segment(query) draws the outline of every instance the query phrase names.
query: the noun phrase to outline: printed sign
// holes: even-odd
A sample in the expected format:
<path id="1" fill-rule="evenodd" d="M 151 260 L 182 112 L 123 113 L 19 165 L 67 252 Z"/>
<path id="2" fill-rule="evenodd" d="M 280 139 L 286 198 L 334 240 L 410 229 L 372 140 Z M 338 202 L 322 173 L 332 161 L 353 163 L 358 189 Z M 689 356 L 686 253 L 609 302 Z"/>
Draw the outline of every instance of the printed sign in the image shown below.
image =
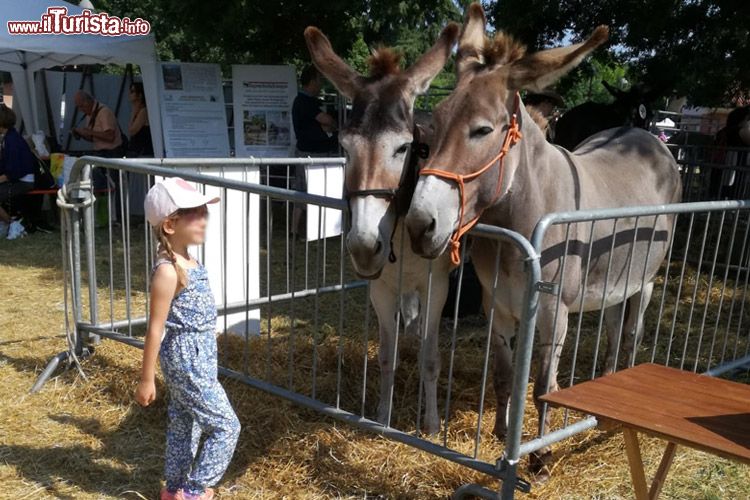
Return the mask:
<path id="1" fill-rule="evenodd" d="M 166 62 L 161 64 L 160 85 L 162 118 L 165 144 L 165 157 L 203 157 L 218 158 L 231 156 L 227 129 L 227 122 L 220 67 L 215 64 Z"/>
<path id="2" fill-rule="evenodd" d="M 297 93 L 295 69 L 291 66 L 236 65 L 232 67 L 235 143 L 236 157 L 285 157 L 294 156 L 294 148 L 295 142 L 291 111 L 293 102 Z"/>

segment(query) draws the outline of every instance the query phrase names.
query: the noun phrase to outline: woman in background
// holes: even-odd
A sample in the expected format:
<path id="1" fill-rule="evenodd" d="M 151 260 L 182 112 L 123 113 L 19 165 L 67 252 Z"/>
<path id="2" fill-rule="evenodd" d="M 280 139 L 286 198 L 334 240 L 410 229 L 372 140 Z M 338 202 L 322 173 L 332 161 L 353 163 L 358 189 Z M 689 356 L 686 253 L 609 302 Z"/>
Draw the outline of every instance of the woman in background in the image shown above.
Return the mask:
<path id="1" fill-rule="evenodd" d="M 129 91 L 129 100 L 131 104 L 131 114 L 128 127 L 128 133 L 129 136 L 127 157 L 153 157 L 153 147 L 143 85 L 141 82 L 132 82 Z"/>
<path id="2" fill-rule="evenodd" d="M 0 103 L 0 134 L 2 138 L 0 145 L 0 239 L 4 238 L 13 239 L 23 236 L 27 233 L 20 220 L 14 219 L 4 210 L 3 206 L 11 203 L 34 187 L 34 178 L 35 158 L 27 142 L 15 128 L 16 116 L 12 109 Z"/>

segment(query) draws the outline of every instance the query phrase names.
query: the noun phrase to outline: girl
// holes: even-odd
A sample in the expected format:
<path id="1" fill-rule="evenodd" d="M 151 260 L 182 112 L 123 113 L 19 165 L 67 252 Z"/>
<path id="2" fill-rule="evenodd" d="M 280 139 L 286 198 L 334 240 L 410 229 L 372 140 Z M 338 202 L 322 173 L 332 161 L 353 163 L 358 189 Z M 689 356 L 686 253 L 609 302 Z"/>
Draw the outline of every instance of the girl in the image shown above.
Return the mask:
<path id="1" fill-rule="evenodd" d="M 155 398 L 155 369 L 157 352 L 169 394 L 167 436 L 165 465 L 166 487 L 161 490 L 160 500 L 209 500 L 214 497 L 211 487 L 221 479 L 233 454 L 241 426 L 217 377 L 217 351 L 215 333 L 217 313 L 205 268 L 190 256 L 187 247 L 204 242 L 208 213 L 207 204 L 220 200 L 201 194 L 182 178 L 168 178 L 150 188 L 145 201 L 145 214 L 159 242 L 158 259 L 152 271 L 150 313 L 144 348 L 141 378 L 135 397 L 139 405 L 148 406 Z M 202 433 L 205 437 L 202 448 L 198 454 L 198 446 Z"/>

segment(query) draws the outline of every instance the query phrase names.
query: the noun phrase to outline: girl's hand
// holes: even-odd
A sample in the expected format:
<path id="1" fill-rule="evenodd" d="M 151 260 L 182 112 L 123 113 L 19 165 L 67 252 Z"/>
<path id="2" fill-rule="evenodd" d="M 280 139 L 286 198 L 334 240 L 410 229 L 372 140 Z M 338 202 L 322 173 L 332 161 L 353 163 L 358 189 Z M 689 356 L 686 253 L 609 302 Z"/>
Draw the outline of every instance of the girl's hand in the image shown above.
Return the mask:
<path id="1" fill-rule="evenodd" d="M 136 401 L 142 406 L 146 407 L 154 401 L 156 397 L 156 390 L 154 381 L 141 380 L 136 390 L 135 397 Z"/>

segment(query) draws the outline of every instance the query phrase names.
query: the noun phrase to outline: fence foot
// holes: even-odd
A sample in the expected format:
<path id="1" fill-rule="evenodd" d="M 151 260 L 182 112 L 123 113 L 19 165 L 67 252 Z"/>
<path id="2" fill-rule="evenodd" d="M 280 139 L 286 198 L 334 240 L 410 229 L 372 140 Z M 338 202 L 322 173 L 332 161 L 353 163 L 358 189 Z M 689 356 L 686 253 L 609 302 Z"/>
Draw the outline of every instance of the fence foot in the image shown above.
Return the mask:
<path id="1" fill-rule="evenodd" d="M 63 351 L 52 358 L 37 379 L 30 391 L 31 395 L 39 391 L 59 366 L 60 362 L 68 359 L 69 355 L 68 351 Z"/>
<path id="2" fill-rule="evenodd" d="M 466 498 L 477 497 L 492 500 L 499 500 L 500 496 L 498 493 L 475 483 L 465 484 L 456 489 L 451 498 L 451 500 L 462 500 Z"/>

